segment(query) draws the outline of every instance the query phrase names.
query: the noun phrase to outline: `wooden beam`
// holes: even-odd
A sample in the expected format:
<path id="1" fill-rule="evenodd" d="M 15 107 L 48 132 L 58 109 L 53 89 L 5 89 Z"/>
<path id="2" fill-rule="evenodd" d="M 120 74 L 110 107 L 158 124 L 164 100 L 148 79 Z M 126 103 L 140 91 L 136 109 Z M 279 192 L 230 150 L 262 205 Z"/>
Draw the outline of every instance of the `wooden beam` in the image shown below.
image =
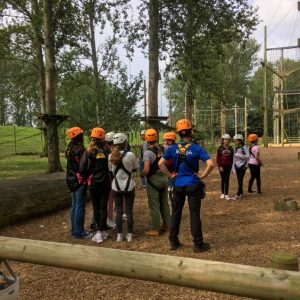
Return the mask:
<path id="1" fill-rule="evenodd" d="M 0 237 L 0 259 L 5 259 L 28 263 L 58 267 L 137 279 L 169 284 L 248 297 L 263 299 L 300 299 L 300 272 L 277 270 L 266 268 L 189 258 L 132 251 L 125 251 L 100 247 L 96 247 L 32 240 L 4 237 Z"/>

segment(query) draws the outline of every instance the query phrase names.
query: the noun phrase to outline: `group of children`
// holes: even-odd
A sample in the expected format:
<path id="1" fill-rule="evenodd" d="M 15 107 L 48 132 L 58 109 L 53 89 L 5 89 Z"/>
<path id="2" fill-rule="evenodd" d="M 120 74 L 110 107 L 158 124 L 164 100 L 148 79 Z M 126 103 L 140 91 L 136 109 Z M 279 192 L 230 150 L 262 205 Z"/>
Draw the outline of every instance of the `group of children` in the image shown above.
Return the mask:
<path id="1" fill-rule="evenodd" d="M 261 196 L 261 186 L 260 169 L 262 165 L 260 157 L 260 149 L 258 145 L 258 137 L 255 133 L 248 136 L 248 141 L 251 144 L 249 148 L 245 146 L 244 138 L 242 134 L 237 134 L 232 138 L 236 145 L 235 150 L 230 144 L 231 139 L 229 134 L 224 134 L 222 137 L 222 141 L 220 146 L 217 150 L 216 160 L 221 178 L 221 194 L 220 198 L 228 200 L 237 200 L 242 198 L 244 193 L 243 190 L 243 182 L 247 167 L 249 167 L 251 176 L 248 185 L 248 193 L 254 193 L 252 187 L 255 179 L 256 180 L 257 190 L 257 194 Z M 236 174 L 238 185 L 237 193 L 232 197 L 229 196 L 229 181 L 231 172 Z"/>
<path id="2" fill-rule="evenodd" d="M 123 212 L 126 213 L 127 230 L 126 241 L 131 242 L 133 238 L 133 209 L 135 194 L 135 182 L 131 175 L 137 168 L 135 155 L 129 149 L 127 136 L 123 133 L 106 133 L 101 127 L 93 128 L 90 135 L 91 141 L 86 150 L 84 144 L 83 130 L 77 126 L 69 129 L 67 135 L 70 141 L 65 153 L 67 160 L 67 184 L 71 192 L 72 201 L 71 210 L 71 234 L 74 239 L 85 239 L 91 234 L 84 229 L 86 195 L 89 189 L 93 208 L 93 217 L 91 229 L 96 231 L 92 238 L 94 242 L 101 243 L 108 238 L 107 230 L 112 227 L 108 225 L 115 225 L 117 233 L 117 242 L 121 242 L 124 238 L 123 231 Z M 177 250 L 181 244 L 178 239 L 179 229 L 184 201 L 187 195 L 190 208 L 191 228 L 194 239 L 194 252 L 208 251 L 209 245 L 203 242 L 200 215 L 201 200 L 205 197 L 203 179 L 210 173 L 213 167 L 213 162 L 203 148 L 192 142 L 192 125 L 186 118 L 178 121 L 176 126 L 181 142 L 176 144 L 177 135 L 173 132 L 166 132 L 163 137 L 163 145 L 159 145 L 159 135 L 155 129 L 149 129 L 140 133 L 144 143 L 141 147 L 139 166 L 143 189 L 146 189 L 151 219 L 151 228 L 144 233 L 148 236 L 158 236 L 170 230 L 169 240 L 172 250 Z M 230 145 L 230 136 L 226 133 L 222 138 L 222 143 L 217 152 L 217 163 L 221 177 L 222 198 L 238 200 L 243 194 L 243 180 L 248 163 L 251 174 L 248 188 L 248 192 L 252 193 L 253 180 L 257 180 L 257 192 L 261 194 L 260 183 L 260 161 L 256 135 L 249 135 L 248 140 L 252 143 L 250 148 L 245 147 L 242 135 L 235 135 L 233 139 L 237 145 L 234 150 Z M 228 193 L 229 187 L 229 180 L 231 171 L 236 173 L 239 187 L 236 195 L 231 199 Z M 199 175 L 199 159 L 207 164 L 206 170 Z M 171 201 L 172 215 L 170 211 L 168 197 Z M 113 210 L 116 215 L 113 221 Z"/>

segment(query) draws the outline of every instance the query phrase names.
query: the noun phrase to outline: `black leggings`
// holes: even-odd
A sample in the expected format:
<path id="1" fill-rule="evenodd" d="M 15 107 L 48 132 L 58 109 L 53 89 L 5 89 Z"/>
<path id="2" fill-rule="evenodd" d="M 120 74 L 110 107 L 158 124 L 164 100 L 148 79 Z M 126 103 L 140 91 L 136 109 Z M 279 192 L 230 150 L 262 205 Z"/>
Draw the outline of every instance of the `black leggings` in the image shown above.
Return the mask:
<path id="1" fill-rule="evenodd" d="M 96 184 L 90 186 L 89 191 L 91 196 L 93 208 L 93 211 L 95 219 L 97 226 L 97 230 L 102 231 L 106 228 L 107 214 L 107 205 L 110 191 L 110 187 L 108 186 L 104 186 Z"/>
<path id="2" fill-rule="evenodd" d="M 118 192 L 113 190 L 112 192 L 112 196 L 115 202 L 116 216 L 116 225 L 117 233 L 123 233 L 122 226 L 123 204 L 123 201 L 125 201 L 125 209 L 127 220 L 127 225 L 128 233 L 133 233 L 133 209 L 135 194 L 135 190 L 133 189 L 132 191 L 124 192 Z"/>
<path id="3" fill-rule="evenodd" d="M 221 180 L 221 188 L 222 194 L 228 195 L 229 187 L 229 182 L 231 170 L 232 167 L 230 166 L 225 166 L 227 167 L 223 167 L 223 172 L 220 172 Z"/>
<path id="4" fill-rule="evenodd" d="M 246 168 L 244 167 L 238 168 L 240 167 L 235 166 L 236 172 L 238 183 L 238 190 L 237 194 L 238 196 L 243 195 L 243 180 L 246 172 Z"/>
<path id="5" fill-rule="evenodd" d="M 248 188 L 248 192 L 252 192 L 252 186 L 254 182 L 255 178 L 256 179 L 257 191 L 259 193 L 261 193 L 261 185 L 260 168 L 262 168 L 258 165 L 251 164 L 247 165 L 249 166 L 251 176 L 249 182 Z"/>

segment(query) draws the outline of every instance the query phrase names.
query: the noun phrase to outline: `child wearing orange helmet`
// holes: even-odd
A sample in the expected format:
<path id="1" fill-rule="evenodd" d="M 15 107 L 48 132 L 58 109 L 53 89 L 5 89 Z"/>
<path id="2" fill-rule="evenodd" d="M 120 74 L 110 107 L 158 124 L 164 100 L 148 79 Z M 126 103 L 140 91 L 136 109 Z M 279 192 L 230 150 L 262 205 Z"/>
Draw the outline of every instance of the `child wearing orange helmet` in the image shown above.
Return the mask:
<path id="1" fill-rule="evenodd" d="M 170 214 L 169 206 L 168 201 L 168 193 L 167 178 L 160 171 L 158 167 L 158 162 L 162 156 L 164 152 L 163 147 L 158 144 L 158 132 L 154 129 L 148 129 L 145 134 L 145 139 L 148 144 L 148 150 L 144 154 L 143 159 L 144 163 L 144 167 L 141 175 L 147 177 L 147 190 L 148 202 L 150 211 L 151 219 L 151 229 L 144 233 L 148 236 L 158 236 L 163 233 L 168 229 Z M 160 220 L 161 216 L 163 223 L 161 227 Z"/>
<path id="2" fill-rule="evenodd" d="M 258 141 L 258 136 L 255 134 L 250 134 L 248 137 L 248 142 L 252 143 L 251 144 L 250 149 L 249 147 L 250 157 L 248 165 L 250 172 L 251 176 L 249 180 L 248 187 L 248 193 L 252 193 L 256 192 L 252 190 L 252 185 L 253 185 L 255 178 L 256 180 L 257 190 L 257 194 L 260 195 L 261 193 L 261 182 L 260 169 L 262 165 L 262 163 L 260 157 L 260 149 L 257 143 Z"/>
<path id="3" fill-rule="evenodd" d="M 85 150 L 84 145 L 83 134 L 83 130 L 79 127 L 71 127 L 67 133 L 67 137 L 71 140 L 67 147 L 65 154 L 67 161 L 67 167 L 66 178 L 67 184 L 71 192 L 71 196 L 72 200 L 70 216 L 71 226 L 71 234 L 74 239 L 85 239 L 88 235 L 88 233 L 84 231 L 85 207 L 86 197 L 87 191 L 87 187 L 86 183 L 80 175 L 80 164 Z"/>
<path id="4" fill-rule="evenodd" d="M 111 181 L 108 163 L 109 150 L 106 146 L 105 136 L 105 132 L 102 128 L 98 127 L 92 129 L 91 136 L 91 142 L 83 158 L 81 166 L 81 173 L 86 178 L 88 178 L 89 191 L 91 196 L 95 221 L 97 226 L 97 231 L 92 240 L 97 243 L 101 243 L 107 239 L 108 235 L 106 231 L 107 227 L 106 223 L 107 221 L 107 206 L 111 185 Z"/>

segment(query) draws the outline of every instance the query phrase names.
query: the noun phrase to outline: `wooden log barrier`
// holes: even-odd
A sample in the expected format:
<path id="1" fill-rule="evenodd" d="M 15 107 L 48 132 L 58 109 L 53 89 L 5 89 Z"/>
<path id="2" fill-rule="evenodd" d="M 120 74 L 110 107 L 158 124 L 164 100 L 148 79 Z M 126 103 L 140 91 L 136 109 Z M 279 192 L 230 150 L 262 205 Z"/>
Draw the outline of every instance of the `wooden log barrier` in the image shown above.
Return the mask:
<path id="1" fill-rule="evenodd" d="M 8 182 L 0 182 L 0 194 L 1 199 L 0 204 L 0 227 L 22 221 L 35 216 L 39 216 L 66 207 L 70 206 L 71 202 L 70 193 L 67 187 L 64 172 L 60 172 L 58 173 L 48 174 L 20 179 Z"/>
<path id="2" fill-rule="evenodd" d="M 300 299 L 300 272 L 289 271 L 212 261 L 131 251 L 125 251 L 113 249 L 42 241 L 0 237 L 0 259 L 4 259 L 37 264 L 98 273 L 176 285 L 205 290 L 261 299 Z"/>

